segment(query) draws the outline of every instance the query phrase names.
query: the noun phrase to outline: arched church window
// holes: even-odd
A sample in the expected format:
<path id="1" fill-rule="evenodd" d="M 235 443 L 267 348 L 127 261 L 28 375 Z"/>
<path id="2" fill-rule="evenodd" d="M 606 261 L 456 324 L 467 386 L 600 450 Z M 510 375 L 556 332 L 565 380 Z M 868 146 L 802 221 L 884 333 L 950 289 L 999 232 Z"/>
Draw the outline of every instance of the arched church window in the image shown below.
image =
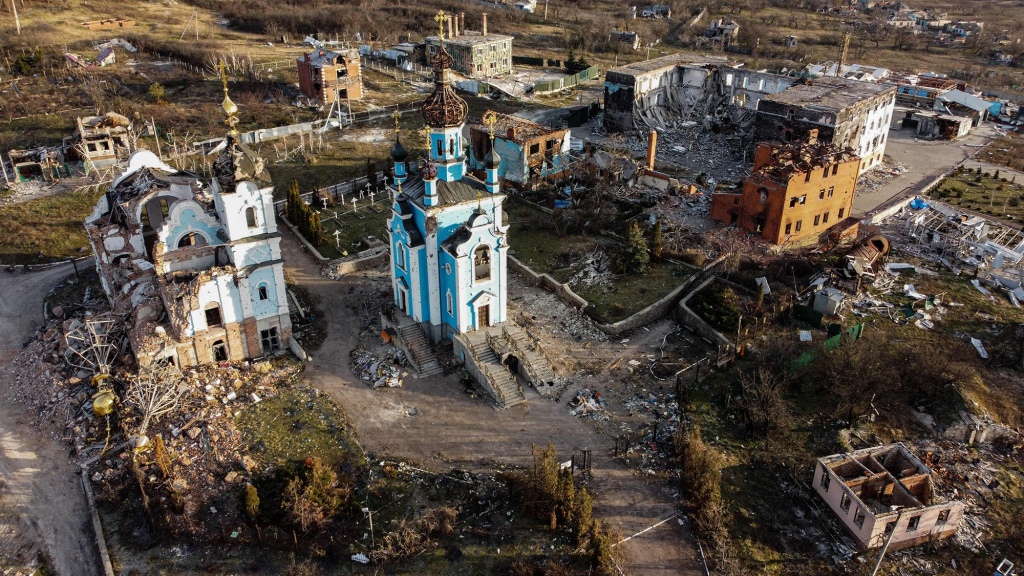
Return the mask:
<path id="1" fill-rule="evenodd" d="M 491 274 L 491 249 L 487 246 L 483 245 L 474 250 L 474 278 L 476 282 L 490 280 Z"/>
<path id="2" fill-rule="evenodd" d="M 258 297 L 260 301 L 264 301 L 269 299 L 269 294 L 268 287 L 266 283 L 262 283 L 257 286 Z"/>
<path id="3" fill-rule="evenodd" d="M 245 211 L 247 226 L 250 228 L 256 228 L 257 226 L 256 210 L 255 207 L 247 207 Z"/>
<path id="4" fill-rule="evenodd" d="M 178 248 L 185 248 L 193 246 L 203 246 L 207 244 L 206 239 L 202 236 L 194 232 L 190 232 L 181 238 L 178 243 Z"/>
<path id="5" fill-rule="evenodd" d="M 455 155 L 455 141 L 454 137 L 449 139 L 449 152 L 451 155 Z"/>
<path id="6" fill-rule="evenodd" d="M 397 267 L 404 270 L 405 268 L 405 257 L 403 245 L 400 242 L 396 244 L 395 251 L 395 260 Z"/>
<path id="7" fill-rule="evenodd" d="M 448 316 L 453 314 L 453 298 L 450 291 L 446 293 L 446 308 Z"/>
<path id="8" fill-rule="evenodd" d="M 444 145 L 443 138 L 440 138 L 436 141 L 437 145 L 437 156 L 440 157 L 444 155 Z"/>

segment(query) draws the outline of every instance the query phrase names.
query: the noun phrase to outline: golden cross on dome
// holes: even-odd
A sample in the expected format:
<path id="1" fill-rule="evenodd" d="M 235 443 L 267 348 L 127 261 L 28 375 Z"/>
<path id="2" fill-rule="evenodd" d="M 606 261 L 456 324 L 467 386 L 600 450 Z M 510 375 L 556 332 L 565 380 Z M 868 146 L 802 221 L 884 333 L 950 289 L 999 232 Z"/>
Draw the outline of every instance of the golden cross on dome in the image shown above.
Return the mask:
<path id="1" fill-rule="evenodd" d="M 493 111 L 489 110 L 483 116 L 482 120 L 485 125 L 488 126 L 491 140 L 493 142 L 494 138 L 494 134 L 495 126 L 498 122 L 497 113 Z"/>
<path id="2" fill-rule="evenodd" d="M 478 205 L 478 210 L 482 210 L 482 193 L 478 191 L 477 195 Z"/>
<path id="3" fill-rule="evenodd" d="M 402 195 L 402 182 L 403 181 L 399 180 L 397 182 L 397 195 Z"/>
<path id="4" fill-rule="evenodd" d="M 397 108 L 392 115 L 391 115 L 394 120 L 395 124 L 395 132 L 398 133 L 399 131 L 399 121 L 401 117 L 401 114 Z"/>
<path id="5" fill-rule="evenodd" d="M 223 85 L 223 89 L 226 97 L 228 93 L 228 80 L 226 72 L 227 70 L 226 62 L 222 59 L 217 66 L 220 72 L 221 77 Z"/>
<path id="6" fill-rule="evenodd" d="M 439 41 L 443 42 L 444 38 L 444 22 L 449 18 L 442 9 L 435 15 L 434 20 L 438 22 L 439 28 Z"/>

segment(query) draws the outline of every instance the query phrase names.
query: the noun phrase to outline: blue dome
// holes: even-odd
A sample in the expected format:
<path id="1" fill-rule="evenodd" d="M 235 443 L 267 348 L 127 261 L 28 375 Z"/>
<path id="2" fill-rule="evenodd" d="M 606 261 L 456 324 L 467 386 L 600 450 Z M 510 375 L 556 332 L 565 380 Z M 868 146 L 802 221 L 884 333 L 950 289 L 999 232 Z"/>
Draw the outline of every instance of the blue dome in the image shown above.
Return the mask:
<path id="1" fill-rule="evenodd" d="M 390 153 L 391 158 L 395 162 L 405 162 L 408 156 L 407 151 L 401 143 L 399 138 L 396 133 L 396 139 L 395 144 Z"/>

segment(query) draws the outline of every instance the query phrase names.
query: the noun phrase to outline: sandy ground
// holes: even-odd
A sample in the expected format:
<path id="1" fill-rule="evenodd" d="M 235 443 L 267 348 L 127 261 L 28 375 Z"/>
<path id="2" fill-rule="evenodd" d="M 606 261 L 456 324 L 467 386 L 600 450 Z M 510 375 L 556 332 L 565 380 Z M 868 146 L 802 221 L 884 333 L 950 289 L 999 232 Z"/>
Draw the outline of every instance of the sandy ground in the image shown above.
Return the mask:
<path id="1" fill-rule="evenodd" d="M 33 427 L 31 417 L 22 405 L 11 402 L 11 391 L 7 384 L 12 380 L 9 370 L 11 359 L 42 322 L 42 301 L 45 294 L 72 270 L 71 265 L 62 265 L 48 270 L 30 273 L 0 272 L 0 334 L 0 388 L 6 401 L 0 403 L 0 472 L 4 485 L 0 491 L 5 505 L 0 510 L 0 532 L 5 536 L 4 549 L 43 550 L 48 557 L 56 574 L 78 576 L 100 575 L 98 554 L 92 531 L 91 522 L 77 467 L 70 462 L 67 448 L 59 441 Z M 0 564 L 8 560 L 0 556 Z"/>
<path id="2" fill-rule="evenodd" d="M 572 388 L 563 394 L 560 401 L 547 400 L 528 388 L 528 402 L 505 411 L 496 411 L 486 399 L 469 397 L 454 377 L 405 378 L 403 388 L 374 390 L 351 374 L 349 355 L 359 341 L 360 321 L 348 306 L 359 293 L 349 294 L 364 280 L 362 275 L 347 276 L 337 282 L 321 277 L 312 259 L 303 252 L 292 235 L 286 234 L 282 247 L 289 275 L 322 299 L 319 308 L 327 314 L 331 333 L 306 370 L 310 383 L 332 394 L 344 407 L 355 426 L 361 443 L 368 452 L 416 460 L 429 469 L 440 470 L 453 467 L 479 469 L 498 463 L 528 465 L 532 446 L 553 443 L 561 455 L 569 455 L 574 448 L 590 447 L 593 452 L 592 487 L 596 495 L 595 512 L 625 537 L 668 519 L 672 519 L 622 544 L 627 558 L 620 568 L 628 575 L 702 574 L 692 539 L 675 518 L 676 504 L 669 488 L 662 481 L 643 481 L 613 455 L 614 437 L 599 432 L 590 422 L 569 416 L 567 402 L 572 396 Z M 623 355 L 648 350 L 655 339 L 660 343 L 663 334 L 653 330 L 623 346 L 620 341 L 604 344 L 608 349 L 618 345 Z M 408 416 L 408 408 L 416 408 L 416 416 Z M 611 378 L 606 372 L 595 379 Z M 601 361 L 612 354 L 601 353 Z"/>

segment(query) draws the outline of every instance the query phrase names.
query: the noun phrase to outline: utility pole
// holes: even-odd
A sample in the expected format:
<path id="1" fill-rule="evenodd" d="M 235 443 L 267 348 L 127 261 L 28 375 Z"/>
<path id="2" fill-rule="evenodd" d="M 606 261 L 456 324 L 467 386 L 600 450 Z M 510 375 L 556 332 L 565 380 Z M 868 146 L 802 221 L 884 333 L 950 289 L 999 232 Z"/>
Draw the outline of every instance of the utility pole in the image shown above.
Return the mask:
<path id="1" fill-rule="evenodd" d="M 891 541 L 895 534 L 896 528 L 904 510 L 901 510 L 898 515 L 893 529 L 888 536 L 870 576 L 876 576 L 877 573 L 884 558 Z"/>
<path id="2" fill-rule="evenodd" d="M 151 125 L 154 138 L 158 154 L 159 159 L 163 162 L 163 158 L 161 148 L 161 146 L 155 123 L 155 121 L 151 115 Z"/>
<path id="3" fill-rule="evenodd" d="M 11 0 L 11 4 L 16 25 L 17 35 L 20 35 L 20 20 L 17 11 L 16 4 L 16 0 Z"/>

